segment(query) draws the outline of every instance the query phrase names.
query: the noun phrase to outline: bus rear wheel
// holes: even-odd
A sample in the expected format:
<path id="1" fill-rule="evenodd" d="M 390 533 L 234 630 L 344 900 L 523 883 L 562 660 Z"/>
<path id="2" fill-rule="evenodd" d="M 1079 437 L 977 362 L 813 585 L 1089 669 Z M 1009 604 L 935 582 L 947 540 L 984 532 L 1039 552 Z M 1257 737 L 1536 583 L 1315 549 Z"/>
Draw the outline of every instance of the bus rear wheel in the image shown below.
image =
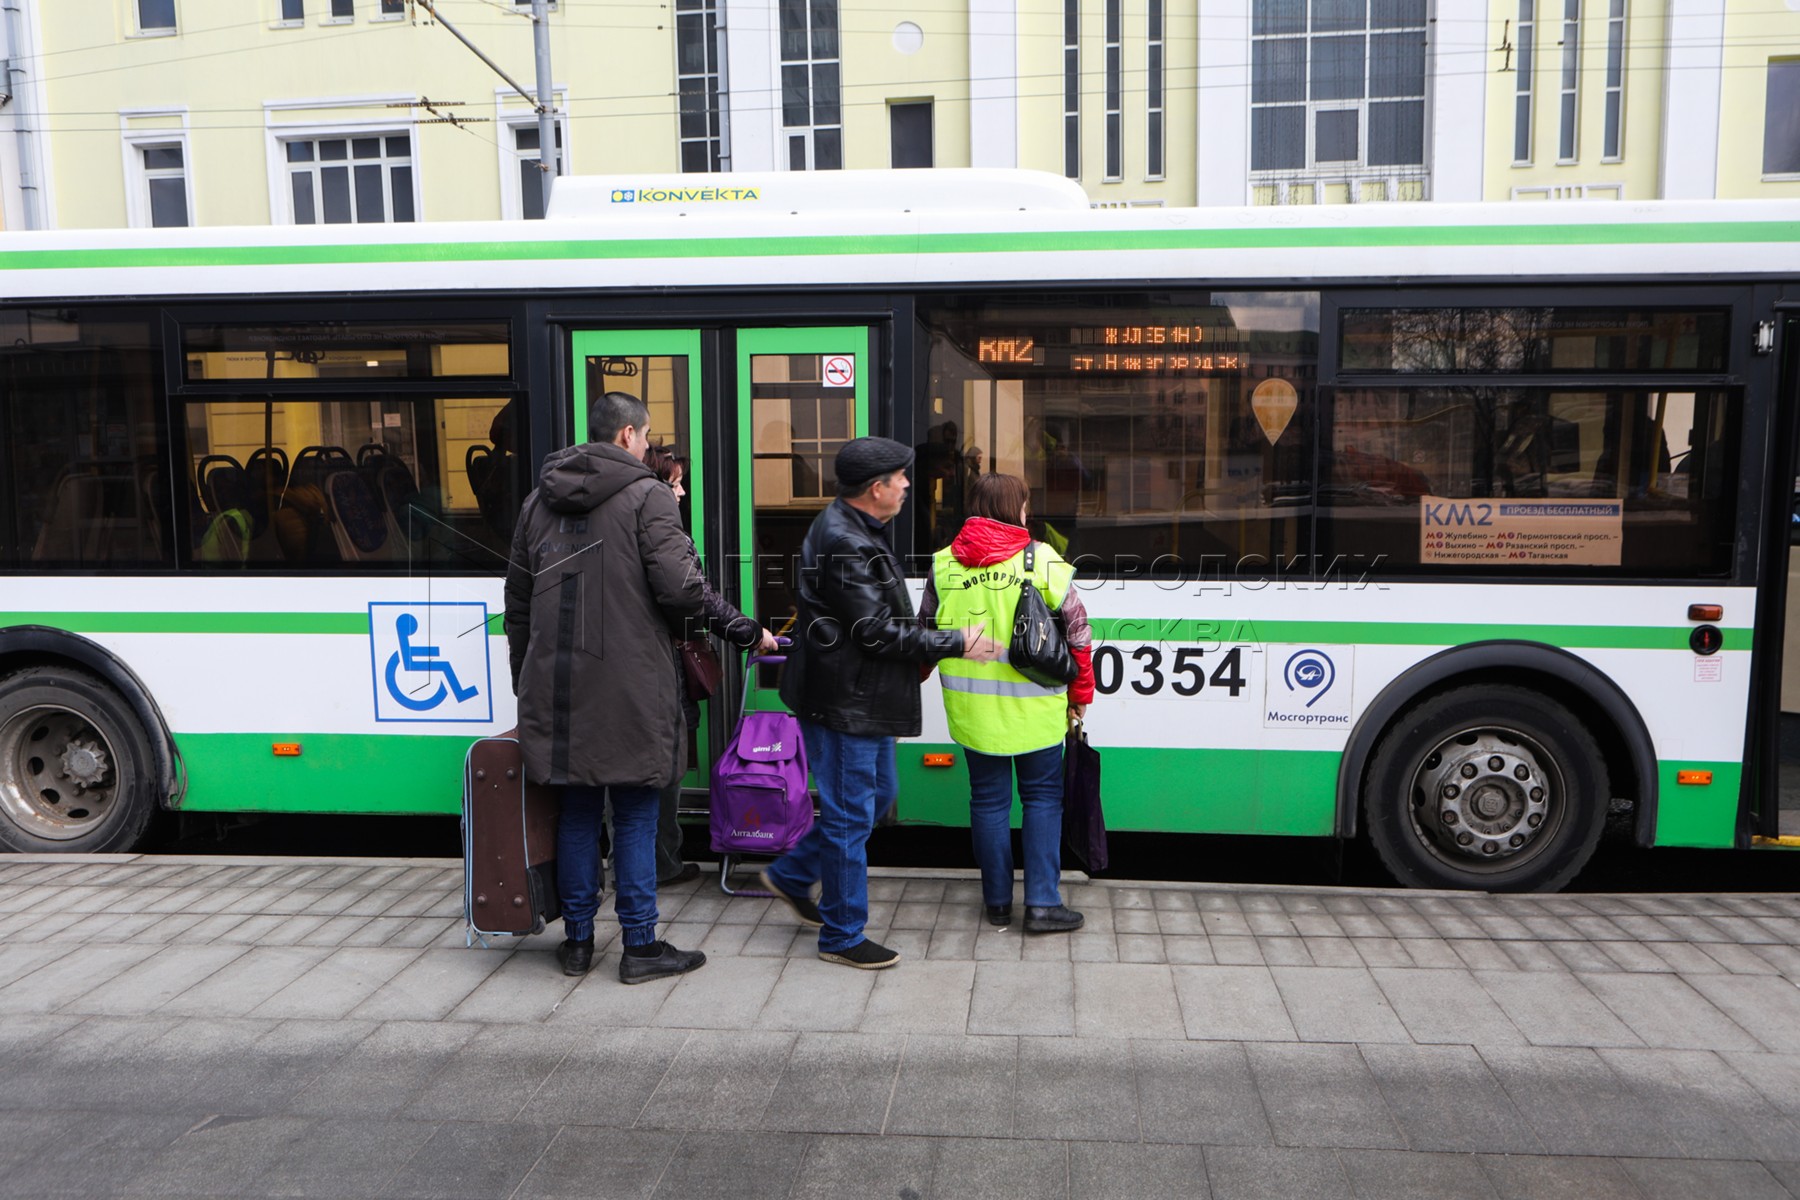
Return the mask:
<path id="1" fill-rule="evenodd" d="M 1602 830 L 1608 805 L 1609 781 L 1604 759 L 1592 734 L 1566 707 L 1537 692 L 1513 686 L 1471 686 L 1433 696 L 1406 710 L 1379 742 L 1372 756 L 1363 799 L 1371 841 L 1389 871 L 1406 886 L 1501 891 L 1555 891 L 1566 885 L 1589 860 Z"/>
<path id="2" fill-rule="evenodd" d="M 103 682 L 83 672 L 57 667 L 37 667 L 0 677 L 0 847 L 19 852 L 117 852 L 132 849 L 145 834 L 156 808 L 154 759 L 146 734 L 125 700 Z"/>

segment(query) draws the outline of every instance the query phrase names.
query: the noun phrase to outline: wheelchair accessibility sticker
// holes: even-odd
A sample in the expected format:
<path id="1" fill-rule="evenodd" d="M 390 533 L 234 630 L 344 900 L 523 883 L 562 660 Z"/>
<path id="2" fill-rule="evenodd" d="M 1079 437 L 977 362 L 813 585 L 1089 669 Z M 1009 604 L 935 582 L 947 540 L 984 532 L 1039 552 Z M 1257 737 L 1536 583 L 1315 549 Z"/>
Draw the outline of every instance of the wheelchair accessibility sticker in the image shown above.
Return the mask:
<path id="1" fill-rule="evenodd" d="M 493 716 L 487 606 L 480 602 L 369 603 L 369 611 L 375 716 L 377 721 L 442 722 L 490 722 Z"/>

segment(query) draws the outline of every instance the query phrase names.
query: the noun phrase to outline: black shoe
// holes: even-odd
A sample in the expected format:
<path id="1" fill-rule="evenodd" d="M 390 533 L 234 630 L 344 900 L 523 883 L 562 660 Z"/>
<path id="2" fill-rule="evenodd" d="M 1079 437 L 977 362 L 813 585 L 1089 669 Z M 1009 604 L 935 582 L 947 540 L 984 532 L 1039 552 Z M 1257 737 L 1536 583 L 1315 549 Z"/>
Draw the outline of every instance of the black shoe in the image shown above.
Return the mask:
<path id="1" fill-rule="evenodd" d="M 820 951 L 819 956 L 823 961 L 834 962 L 866 970 L 879 970 L 896 965 L 902 957 L 898 952 L 865 938 L 854 946 L 840 951 Z"/>
<path id="2" fill-rule="evenodd" d="M 989 905 L 985 906 L 986 919 L 990 925 L 1002 928 L 1009 926 L 1012 918 L 1012 907 L 1009 903 L 1000 905 Z"/>
<path id="3" fill-rule="evenodd" d="M 678 871 L 667 877 L 657 879 L 657 887 L 673 886 L 692 882 L 700 877 L 701 869 L 697 863 L 684 863 Z"/>
<path id="4" fill-rule="evenodd" d="M 767 869 L 759 873 L 760 883 L 772 893 L 775 898 L 785 903 L 799 921 L 804 925 L 816 928 L 823 927 L 823 921 L 816 904 L 810 897 L 790 895 L 773 882 Z"/>
<path id="5" fill-rule="evenodd" d="M 661 949 L 655 956 L 632 955 L 628 950 L 622 958 L 619 967 L 619 976 L 622 983 L 633 984 L 686 973 L 698 968 L 706 962 L 705 953 L 698 951 L 683 951 L 664 941 L 653 944 Z"/>
<path id="6" fill-rule="evenodd" d="M 1068 932 L 1081 928 L 1085 921 L 1082 914 L 1059 904 L 1052 907 L 1026 907 L 1024 930 L 1028 933 L 1047 933 Z"/>
<path id="7" fill-rule="evenodd" d="M 590 938 L 584 941 L 565 939 L 556 949 L 556 957 L 566 976 L 581 976 L 587 974 L 591 967 L 595 944 L 594 939 Z"/>

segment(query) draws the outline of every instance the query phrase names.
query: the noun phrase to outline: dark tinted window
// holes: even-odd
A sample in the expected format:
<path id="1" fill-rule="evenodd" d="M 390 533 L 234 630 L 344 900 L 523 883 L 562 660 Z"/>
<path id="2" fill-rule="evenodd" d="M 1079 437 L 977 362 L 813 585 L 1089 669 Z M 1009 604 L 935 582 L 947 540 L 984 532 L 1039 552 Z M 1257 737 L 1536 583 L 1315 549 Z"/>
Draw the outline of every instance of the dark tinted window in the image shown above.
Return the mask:
<path id="1" fill-rule="evenodd" d="M 417 323 L 330 321 L 268 325 L 191 325 L 183 330 L 186 376 L 190 381 L 255 379 L 280 380 L 379 378 L 505 378 L 510 376 L 509 327 L 506 321 Z"/>
<path id="2" fill-rule="evenodd" d="M 1584 390 L 1522 387 L 1472 387 L 1442 383 L 1406 388 L 1341 390 L 1335 398 L 1319 496 L 1319 553 L 1379 561 L 1381 571 L 1520 574 L 1553 571 L 1674 577 L 1724 575 L 1730 568 L 1733 543 L 1739 405 L 1734 395 L 1720 390 L 1676 391 L 1645 387 Z"/>
<path id="3" fill-rule="evenodd" d="M 161 357 L 148 315 L 114 312 L 90 317 L 77 311 L 44 309 L 0 311 L 0 565 L 13 567 L 172 566 L 172 484 L 165 465 L 167 442 L 162 422 Z"/>
<path id="4" fill-rule="evenodd" d="M 1718 372 L 1726 369 L 1728 316 L 1724 311 L 1640 310 L 1580 308 L 1443 308 L 1347 309 L 1343 312 L 1340 370 L 1388 373 L 1534 373 L 1654 371 Z"/>
<path id="5" fill-rule="evenodd" d="M 1308 553 L 1306 522 L 1312 484 L 1318 300 L 1315 293 L 1201 293 L 1088 298 L 1063 296 L 953 301 L 928 305 L 923 317 L 930 339 L 928 389 L 917 424 L 925 439 L 917 448 L 914 496 L 915 549 L 926 554 L 948 543 L 964 521 L 968 482 L 979 472 L 1002 472 L 1027 480 L 1033 528 L 1086 571 L 1122 574 L 1264 571 L 1270 559 Z"/>

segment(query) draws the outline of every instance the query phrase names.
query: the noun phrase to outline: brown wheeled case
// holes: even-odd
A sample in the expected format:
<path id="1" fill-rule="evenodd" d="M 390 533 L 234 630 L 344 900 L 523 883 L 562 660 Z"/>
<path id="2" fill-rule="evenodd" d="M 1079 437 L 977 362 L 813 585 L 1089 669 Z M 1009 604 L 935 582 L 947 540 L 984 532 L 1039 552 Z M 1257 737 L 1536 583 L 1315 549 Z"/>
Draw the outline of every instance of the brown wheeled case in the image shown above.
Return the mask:
<path id="1" fill-rule="evenodd" d="M 466 758 L 463 820 L 467 941 L 495 934 L 522 936 L 538 933 L 559 915 L 555 865 L 557 806 L 555 789 L 526 782 L 518 739 L 497 736 L 474 741 Z"/>

